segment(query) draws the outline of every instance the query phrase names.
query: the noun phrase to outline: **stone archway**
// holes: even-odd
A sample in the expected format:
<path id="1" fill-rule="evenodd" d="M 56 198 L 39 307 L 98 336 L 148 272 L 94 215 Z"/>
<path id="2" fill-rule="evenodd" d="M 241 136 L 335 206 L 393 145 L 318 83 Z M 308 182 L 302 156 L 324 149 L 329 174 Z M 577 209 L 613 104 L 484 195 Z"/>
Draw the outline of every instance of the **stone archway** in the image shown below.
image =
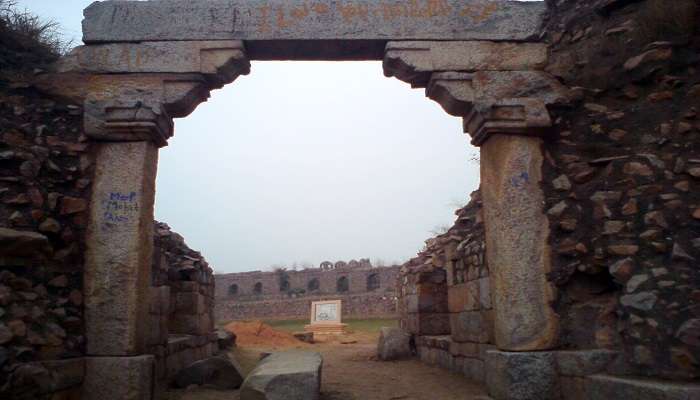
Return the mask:
<path id="1" fill-rule="evenodd" d="M 45 89 L 78 100 L 84 105 L 84 131 L 98 146 L 87 239 L 85 297 L 87 352 L 96 366 L 130 358 L 141 363 L 154 362 L 140 357 L 146 350 L 149 274 L 153 245 L 148 238 L 151 233 L 158 151 L 173 134 L 173 119 L 187 116 L 215 90 L 249 72 L 251 60 L 383 60 L 385 75 L 403 80 L 415 88 L 424 88 L 428 97 L 438 102 L 448 114 L 463 118 L 465 130 L 481 148 L 481 166 L 488 258 L 495 271 L 490 278 L 494 296 L 496 347 L 504 351 L 534 351 L 555 348 L 559 321 L 551 306 L 556 291 L 546 278 L 550 268 L 549 229 L 543 210 L 543 194 L 540 186 L 543 157 L 541 145 L 552 125 L 549 108 L 567 103 L 567 90 L 542 70 L 547 61 L 547 45 L 536 42 L 546 9 L 542 3 L 470 0 L 360 1 L 349 3 L 321 0 L 310 6 L 303 0 L 215 2 L 197 0 L 186 3 L 155 0 L 93 3 L 85 12 L 83 45 L 56 64 L 54 72 L 40 79 Z M 105 375 L 87 373 L 85 398 L 121 398 L 118 392 L 106 397 L 98 388 Z"/>

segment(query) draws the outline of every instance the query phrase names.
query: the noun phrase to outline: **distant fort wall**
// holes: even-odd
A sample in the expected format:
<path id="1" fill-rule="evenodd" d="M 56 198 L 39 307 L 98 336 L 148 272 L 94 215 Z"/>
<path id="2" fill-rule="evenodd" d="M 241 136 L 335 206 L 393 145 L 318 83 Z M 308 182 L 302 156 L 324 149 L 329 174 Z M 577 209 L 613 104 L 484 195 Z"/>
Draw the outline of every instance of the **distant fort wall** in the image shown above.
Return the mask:
<path id="1" fill-rule="evenodd" d="M 258 271 L 215 275 L 216 286 L 215 301 L 215 320 L 220 321 L 254 319 L 302 319 L 309 318 L 311 301 L 337 299 L 343 300 L 342 311 L 344 318 L 363 317 L 396 317 L 396 282 L 399 266 L 383 267 L 375 267 L 367 260 L 353 261 L 346 263 L 341 261 L 336 263 L 324 262 L 317 268 L 297 271 L 281 269 L 269 272 Z"/>

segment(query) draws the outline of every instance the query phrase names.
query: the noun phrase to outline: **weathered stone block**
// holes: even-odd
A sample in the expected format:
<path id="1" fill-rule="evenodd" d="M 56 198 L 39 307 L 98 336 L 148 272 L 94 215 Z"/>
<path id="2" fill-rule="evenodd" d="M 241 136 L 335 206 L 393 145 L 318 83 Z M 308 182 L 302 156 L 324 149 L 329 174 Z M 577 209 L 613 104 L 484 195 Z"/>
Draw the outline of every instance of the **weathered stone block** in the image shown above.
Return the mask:
<path id="1" fill-rule="evenodd" d="M 637 379 L 633 379 L 603 375 L 593 375 L 585 378 L 585 400 L 631 399 L 640 400 L 692 400 L 700 398 L 700 384 Z"/>
<path id="2" fill-rule="evenodd" d="M 152 391 L 154 364 L 154 356 L 123 357 L 86 357 L 86 374 L 83 386 L 83 400 L 152 400 Z"/>
<path id="3" fill-rule="evenodd" d="M 469 357 L 473 358 L 480 357 L 479 350 L 479 344 L 471 342 L 458 342 L 452 341 L 450 344 L 450 353 L 453 355 L 463 357 Z"/>
<path id="4" fill-rule="evenodd" d="M 457 313 L 465 311 L 474 311 L 479 309 L 479 288 L 478 281 L 472 281 L 466 283 L 455 285 L 448 288 L 448 308 L 451 313 Z"/>
<path id="5" fill-rule="evenodd" d="M 410 343 L 411 336 L 399 328 L 381 327 L 378 343 L 377 354 L 379 359 L 385 361 L 395 360 L 405 358 L 410 358 L 412 354 Z"/>
<path id="6" fill-rule="evenodd" d="M 0 227 L 0 256 L 23 257 L 31 257 L 51 250 L 48 237 L 39 233 L 30 231 L 22 231 Z"/>
<path id="7" fill-rule="evenodd" d="M 413 333 L 421 335 L 438 335 L 449 334 L 450 332 L 449 313 L 431 313 L 429 314 L 419 314 L 417 317 L 417 331 Z"/>
<path id="8" fill-rule="evenodd" d="M 193 314 L 198 315 L 203 313 L 207 311 L 205 300 L 204 296 L 196 292 L 180 292 L 175 294 L 175 312 L 179 313 L 188 314 Z"/>
<path id="9" fill-rule="evenodd" d="M 209 318 L 204 314 L 197 315 L 185 314 L 177 314 L 171 316 L 168 327 L 171 334 L 203 335 L 208 333 L 212 330 L 208 325 Z"/>
<path id="10" fill-rule="evenodd" d="M 118 143 L 103 143 L 98 146 L 92 199 L 90 205 L 90 221 L 86 235 L 87 246 L 84 279 L 87 353 L 91 355 L 131 355 L 143 353 L 146 347 L 150 290 L 150 278 L 153 242 L 152 233 L 155 177 L 157 165 L 157 147 L 149 142 L 122 142 Z M 116 168 L 126 161 L 130 164 L 128 168 Z"/>
<path id="11" fill-rule="evenodd" d="M 450 314 L 450 332 L 452 337 L 455 341 L 462 342 L 487 343 L 489 340 L 489 323 L 488 319 L 484 318 L 485 313 L 477 311 L 469 311 Z"/>
<path id="12" fill-rule="evenodd" d="M 320 396 L 322 356 L 318 353 L 303 351 L 290 351 L 271 354 L 263 359 L 247 377 L 242 386 L 240 396 L 241 400 L 318 400 Z"/>
<path id="13" fill-rule="evenodd" d="M 492 303 L 490 285 L 490 277 L 486 277 L 478 280 L 479 290 L 479 301 L 481 309 L 492 309 Z"/>
<path id="14" fill-rule="evenodd" d="M 462 372 L 464 376 L 468 379 L 473 380 L 479 382 L 484 382 L 486 370 L 485 369 L 485 362 L 482 360 L 474 358 L 464 358 L 463 364 L 463 368 Z"/>
<path id="15" fill-rule="evenodd" d="M 505 352 L 492 350 L 487 352 L 486 361 L 486 383 L 490 396 L 497 400 L 552 400 L 560 398 L 560 390 L 555 355 L 550 352 Z"/>
<path id="16" fill-rule="evenodd" d="M 149 313 L 157 315 L 168 315 L 170 312 L 170 287 L 166 286 L 159 286 L 150 288 L 150 292 Z"/>
<path id="17" fill-rule="evenodd" d="M 567 351 L 556 351 L 555 354 L 560 375 L 581 377 L 589 375 L 603 373 L 607 371 L 609 366 L 616 361 L 617 358 L 621 356 L 619 352 L 608 350 L 601 349 L 597 350 Z"/>
<path id="18" fill-rule="evenodd" d="M 216 41 L 186 41 L 164 42 L 118 43 L 83 46 L 77 47 L 59 61 L 57 65 L 57 72 L 122 73 L 202 73 L 210 75 L 247 73 L 249 69 L 249 63 L 246 57 L 243 42 L 234 40 L 220 40 Z"/>
<path id="19" fill-rule="evenodd" d="M 560 376 L 561 396 L 563 400 L 585 400 L 585 379 L 581 377 Z"/>
<path id="20" fill-rule="evenodd" d="M 393 42 L 387 44 L 384 65 L 385 70 L 392 75 L 396 75 L 398 79 L 423 87 L 433 72 L 448 71 L 465 71 L 469 72 L 488 70 L 492 71 L 529 70 L 541 69 L 546 65 L 548 52 L 546 44 L 540 43 L 490 42 L 486 41 L 443 41 L 439 42 L 427 41 L 405 41 Z"/>

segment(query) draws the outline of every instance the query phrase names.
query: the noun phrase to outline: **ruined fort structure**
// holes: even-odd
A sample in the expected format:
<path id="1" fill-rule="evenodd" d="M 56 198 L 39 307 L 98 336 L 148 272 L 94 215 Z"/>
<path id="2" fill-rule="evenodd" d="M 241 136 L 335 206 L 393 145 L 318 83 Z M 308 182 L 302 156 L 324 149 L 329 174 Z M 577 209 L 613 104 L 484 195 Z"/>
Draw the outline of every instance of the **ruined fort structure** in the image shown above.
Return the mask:
<path id="1" fill-rule="evenodd" d="M 398 266 L 384 267 L 375 267 L 366 259 L 348 261 L 340 261 L 333 263 L 325 261 L 317 268 L 296 271 L 281 269 L 269 272 L 257 271 L 216 275 L 216 300 L 215 313 L 217 321 L 224 321 L 257 318 L 272 319 L 307 319 L 312 301 L 341 299 L 343 303 L 342 310 L 343 318 L 362 317 L 396 317 L 396 287 Z"/>
<path id="2" fill-rule="evenodd" d="M 449 114 L 463 119 L 464 129 L 481 152 L 481 188 L 448 233 L 433 239 L 419 256 L 402 267 L 398 288 L 402 327 L 413 334 L 421 357 L 484 382 L 492 399 L 524 399 L 697 398 L 700 373 L 700 147 L 697 12 L 693 1 L 620 0 L 527 2 L 471 0 L 366 1 L 238 0 L 96 2 L 85 11 L 84 43 L 47 71 L 14 88 L 41 88 L 32 98 L 26 91 L 2 101 L 2 206 L 0 294 L 0 336 L 3 388 L 17 398 L 81 393 L 82 399 L 150 399 L 157 395 L 167 356 L 187 357 L 152 332 L 153 320 L 188 335 L 185 347 L 208 353 L 212 298 L 211 273 L 195 255 L 175 259 L 176 267 L 154 266 L 153 207 L 158 151 L 173 134 L 173 119 L 187 116 L 215 90 L 249 72 L 249 60 L 383 60 L 385 74 L 423 90 Z"/>

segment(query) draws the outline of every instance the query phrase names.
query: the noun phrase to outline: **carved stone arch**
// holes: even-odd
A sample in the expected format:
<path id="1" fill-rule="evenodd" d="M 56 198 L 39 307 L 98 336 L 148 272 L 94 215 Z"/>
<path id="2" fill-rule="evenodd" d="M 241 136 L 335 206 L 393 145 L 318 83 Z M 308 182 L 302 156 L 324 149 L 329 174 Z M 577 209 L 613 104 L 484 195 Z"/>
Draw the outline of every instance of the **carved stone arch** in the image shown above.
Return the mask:
<path id="1" fill-rule="evenodd" d="M 354 259 L 348 262 L 348 267 L 351 268 L 358 268 L 360 267 L 360 263 L 356 260 Z"/>
<path id="2" fill-rule="evenodd" d="M 329 270 L 333 268 L 333 263 L 329 261 L 325 261 L 320 264 L 320 269 L 325 270 Z"/>

